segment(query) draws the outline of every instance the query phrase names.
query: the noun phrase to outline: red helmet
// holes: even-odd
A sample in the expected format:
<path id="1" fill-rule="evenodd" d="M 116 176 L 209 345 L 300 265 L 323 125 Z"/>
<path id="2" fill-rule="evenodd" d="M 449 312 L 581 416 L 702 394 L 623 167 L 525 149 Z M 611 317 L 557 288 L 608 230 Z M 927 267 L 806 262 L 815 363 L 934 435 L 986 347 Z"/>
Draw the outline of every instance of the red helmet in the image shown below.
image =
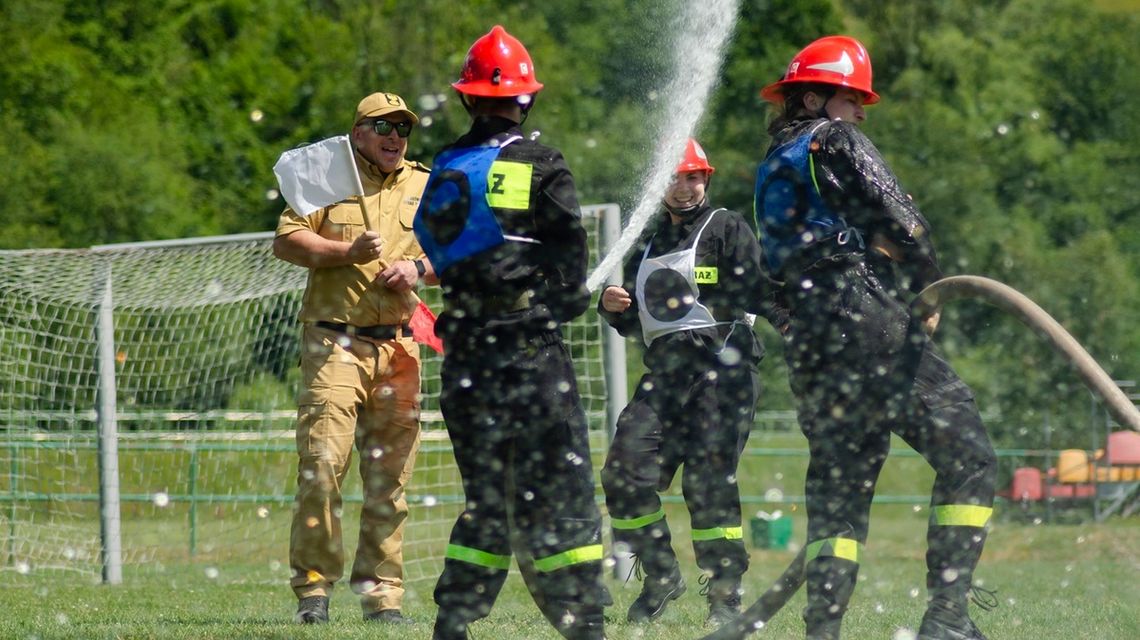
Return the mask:
<path id="1" fill-rule="evenodd" d="M 862 92 L 865 96 L 865 104 L 870 105 L 879 101 L 879 97 L 872 89 L 872 68 L 870 58 L 864 46 L 856 39 L 846 36 L 825 36 L 804 47 L 792 60 L 783 79 L 763 88 L 760 93 L 761 97 L 770 102 L 779 103 L 783 101 L 785 85 L 796 83 L 816 83 L 847 87 Z"/>
<path id="2" fill-rule="evenodd" d="M 675 170 L 677 174 L 694 171 L 703 171 L 710 175 L 715 172 L 715 168 L 710 165 L 706 154 L 702 147 L 695 139 L 689 138 L 686 143 L 682 159 Z"/>
<path id="3" fill-rule="evenodd" d="M 503 26 L 495 25 L 491 31 L 474 42 L 467 53 L 459 80 L 451 85 L 459 92 L 467 95 L 487 97 L 509 97 L 537 93 L 544 85 L 536 80 L 532 59 L 522 43 L 504 30 Z"/>

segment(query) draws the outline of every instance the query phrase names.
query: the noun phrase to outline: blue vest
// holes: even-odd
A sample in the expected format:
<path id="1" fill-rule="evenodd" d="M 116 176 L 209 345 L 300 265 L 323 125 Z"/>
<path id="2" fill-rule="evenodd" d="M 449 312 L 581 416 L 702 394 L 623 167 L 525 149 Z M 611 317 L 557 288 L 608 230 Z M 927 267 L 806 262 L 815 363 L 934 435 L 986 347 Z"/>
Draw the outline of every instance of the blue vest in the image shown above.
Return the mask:
<path id="1" fill-rule="evenodd" d="M 757 175 L 754 208 L 755 219 L 768 265 L 774 274 L 778 274 L 788 259 L 807 246 L 845 231 L 848 227 L 845 221 L 824 203 L 815 180 L 811 144 L 813 136 L 821 123 L 800 136 L 774 149 L 759 167 Z"/>
<path id="2" fill-rule="evenodd" d="M 441 273 L 455 263 L 504 243 L 507 239 L 487 200 L 489 171 L 503 147 L 520 138 L 516 137 L 499 144 L 450 149 L 437 156 L 413 223 L 415 236 L 429 258 L 436 273 Z"/>

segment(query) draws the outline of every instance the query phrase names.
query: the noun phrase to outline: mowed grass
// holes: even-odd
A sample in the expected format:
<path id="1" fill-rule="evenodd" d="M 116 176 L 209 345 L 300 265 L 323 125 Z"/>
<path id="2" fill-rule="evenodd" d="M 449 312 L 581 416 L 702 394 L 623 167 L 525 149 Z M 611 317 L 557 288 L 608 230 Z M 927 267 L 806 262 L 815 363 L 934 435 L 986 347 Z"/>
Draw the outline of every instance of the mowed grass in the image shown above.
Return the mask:
<path id="1" fill-rule="evenodd" d="M 126 566 L 123 585 L 102 586 L 86 574 L 36 569 L 24 573 L 0 566 L 5 616 L 0 616 L 0 639 L 42 639 L 403 638 L 428 640 L 436 610 L 431 597 L 438 559 L 414 565 L 403 610 L 418 623 L 397 629 L 364 624 L 356 598 L 343 586 L 334 593 L 331 625 L 318 629 L 292 624 L 295 601 L 287 583 L 288 509 L 277 508 L 256 528 L 211 531 L 205 522 L 196 562 L 185 559 L 185 519 L 165 517 L 149 525 L 137 521 L 125 526 L 125 535 L 145 536 L 153 547 L 168 550 L 154 561 Z M 1114 517 L 1103 523 L 1041 524 L 1010 517 L 1017 508 L 1005 506 L 998 514 L 977 576 L 997 592 L 1001 606 L 989 613 L 974 610 L 975 620 L 992 640 L 1057 638 L 1140 639 L 1140 519 Z M 877 505 L 855 597 L 845 623 L 844 638 L 912 639 L 924 607 L 924 563 L 927 502 L 925 498 Z M 745 604 L 751 603 L 785 567 L 804 534 L 803 510 L 780 499 L 802 494 L 802 436 L 794 434 L 756 434 L 748 445 L 768 455 L 746 457 L 739 472 L 747 517 L 759 509 L 789 511 L 794 523 L 793 548 L 785 550 L 752 549 L 752 566 L 745 578 Z M 695 639 L 705 635 L 707 604 L 699 592 L 687 516 L 679 498 L 679 481 L 668 493 L 666 510 L 690 590 L 659 621 L 645 626 L 626 624 L 625 613 L 641 585 L 606 577 L 616 603 L 608 612 L 609 639 Z M 472 626 L 474 638 L 502 640 L 554 639 L 559 637 L 540 615 L 517 572 L 511 576 L 490 617 Z M 903 453 L 889 458 L 879 485 L 880 496 L 922 496 L 928 494 L 932 476 L 921 460 Z M 803 638 L 802 591 L 756 638 Z M 345 540 L 351 558 L 358 505 L 346 505 Z M 440 556 L 448 528 L 445 523 L 429 534 Z M 413 505 L 413 522 L 428 509 Z M 50 520 L 30 526 L 52 527 Z"/>
<path id="2" fill-rule="evenodd" d="M 101 586 L 69 574 L 4 571 L 4 616 L 0 617 L 0 638 L 26 639 L 155 638 L 184 639 L 260 638 L 430 638 L 435 609 L 431 596 L 434 580 L 421 579 L 410 585 L 404 609 L 418 624 L 397 630 L 363 623 L 356 599 L 347 589 L 338 589 L 333 597 L 331 626 L 322 628 L 301 627 L 290 623 L 295 603 L 285 581 L 242 581 L 240 563 L 216 568 L 229 577 L 223 580 L 201 563 L 167 566 L 164 571 L 131 570 L 121 586 Z M 995 525 L 978 574 L 987 587 L 997 589 L 1001 605 L 989 613 L 974 611 L 975 621 L 993 639 L 1087 638 L 1133 640 L 1140 637 L 1140 530 L 1135 519 L 1115 519 L 1099 524 L 1068 525 L 1024 524 L 1001 520 Z M 872 541 L 867 550 L 856 595 L 845 622 L 845 638 L 908 638 L 923 613 L 924 515 L 907 506 L 876 506 Z M 705 635 L 706 602 L 700 597 L 684 511 L 671 505 L 668 511 L 690 589 L 659 621 L 646 626 L 624 623 L 624 612 L 637 594 L 640 585 L 607 578 L 615 600 L 606 634 L 612 639 L 693 639 Z M 558 638 L 533 605 L 518 574 L 513 574 L 490 617 L 472 626 L 474 637 L 507 640 Z M 759 595 L 792 557 L 791 551 L 754 550 L 746 581 L 746 604 Z M 755 637 L 802 638 L 802 592 Z M 802 532 L 803 520 L 796 514 L 796 532 Z"/>

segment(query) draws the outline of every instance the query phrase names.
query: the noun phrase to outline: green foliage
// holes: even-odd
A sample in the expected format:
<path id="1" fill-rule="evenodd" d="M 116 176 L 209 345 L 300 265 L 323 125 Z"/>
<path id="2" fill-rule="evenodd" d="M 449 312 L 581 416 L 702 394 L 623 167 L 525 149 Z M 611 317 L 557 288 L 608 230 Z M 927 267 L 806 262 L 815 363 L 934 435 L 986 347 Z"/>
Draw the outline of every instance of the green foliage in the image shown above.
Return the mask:
<path id="1" fill-rule="evenodd" d="M 545 87 L 527 124 L 565 152 L 585 203 L 635 204 L 657 132 L 673 96 L 660 95 L 672 74 L 673 19 L 679 4 L 646 0 L 571 0 L 551 3 L 427 0 L 418 3 L 281 0 L 158 0 L 154 2 L 13 0 L 0 8 L 0 36 L 7 45 L 0 80 L 0 154 L 9 160 L 0 180 L 0 208 L 7 222 L 3 248 L 61 247 L 271 229 L 281 208 L 270 167 L 281 150 L 346 131 L 356 100 L 374 90 L 398 91 L 425 119 L 410 140 L 409 157 L 428 162 L 436 150 L 464 130 L 468 118 L 450 90 L 470 42 L 499 22 L 527 43 Z M 931 221 L 945 271 L 995 277 L 1026 293 L 1059 319 L 1119 379 L 1140 379 L 1140 294 L 1140 73 L 1140 50 L 1134 46 L 1140 11 L 1133 1 L 1026 0 L 927 2 L 907 0 L 741 0 L 740 16 L 709 107 L 697 131 L 718 170 L 710 191 L 717 204 L 750 213 L 754 169 L 767 144 L 768 109 L 756 92 L 779 77 L 794 51 L 825 33 L 850 32 L 867 42 L 875 64 L 875 85 L 884 100 L 870 111 L 866 129 Z M 946 311 L 939 339 L 988 408 L 1004 415 L 992 428 L 1001 440 L 1044 414 L 1057 414 L 1075 442 L 1087 422 L 1087 398 L 1065 363 L 1046 351 L 1039 340 L 990 308 L 961 303 Z M 779 339 L 764 334 L 771 353 L 764 379 L 779 388 Z"/>

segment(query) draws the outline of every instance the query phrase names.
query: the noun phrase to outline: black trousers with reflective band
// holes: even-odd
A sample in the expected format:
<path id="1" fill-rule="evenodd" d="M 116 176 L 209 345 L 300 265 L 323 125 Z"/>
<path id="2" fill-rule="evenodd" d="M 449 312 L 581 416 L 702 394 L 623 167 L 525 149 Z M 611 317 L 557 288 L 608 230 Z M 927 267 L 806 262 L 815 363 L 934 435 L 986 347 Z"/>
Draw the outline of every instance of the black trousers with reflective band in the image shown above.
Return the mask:
<path id="1" fill-rule="evenodd" d="M 441 406 L 462 480 L 467 505 L 452 529 L 449 543 L 501 557 L 512 555 L 512 539 L 541 566 L 543 559 L 561 557 L 555 568 L 538 572 L 537 587 L 543 600 L 562 604 L 600 602 L 606 598 L 601 581 L 602 558 L 588 559 L 601 546 L 601 519 L 597 505 L 586 421 L 569 352 L 556 333 L 524 341 L 522 348 L 480 352 L 448 350 L 442 370 Z M 460 560 L 448 559 L 434 591 L 442 615 L 468 621 L 484 616 L 496 599 L 506 573 Z"/>

